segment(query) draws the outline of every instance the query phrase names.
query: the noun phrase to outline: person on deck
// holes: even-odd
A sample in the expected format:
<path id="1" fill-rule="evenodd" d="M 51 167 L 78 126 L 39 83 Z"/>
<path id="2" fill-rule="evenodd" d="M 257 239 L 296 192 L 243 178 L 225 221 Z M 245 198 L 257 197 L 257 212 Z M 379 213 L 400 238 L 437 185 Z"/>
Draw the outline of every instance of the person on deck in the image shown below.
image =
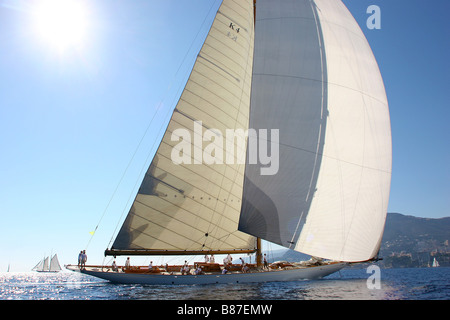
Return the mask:
<path id="1" fill-rule="evenodd" d="M 227 260 L 227 264 L 232 264 L 232 260 L 233 260 L 231 255 L 229 253 L 226 258 Z"/>
<path id="2" fill-rule="evenodd" d="M 85 250 L 83 250 L 82 257 L 81 268 L 84 269 L 85 269 L 87 259 L 87 255 Z"/>
<path id="3" fill-rule="evenodd" d="M 113 271 L 117 272 L 118 270 L 115 259 L 112 264 L 112 271 Z"/>
<path id="4" fill-rule="evenodd" d="M 196 276 L 197 275 L 201 275 L 203 272 L 202 267 L 199 265 L 198 265 L 196 270 L 195 271 Z"/>
<path id="5" fill-rule="evenodd" d="M 78 267 L 81 267 L 83 258 L 83 251 L 81 250 L 78 256 Z"/>

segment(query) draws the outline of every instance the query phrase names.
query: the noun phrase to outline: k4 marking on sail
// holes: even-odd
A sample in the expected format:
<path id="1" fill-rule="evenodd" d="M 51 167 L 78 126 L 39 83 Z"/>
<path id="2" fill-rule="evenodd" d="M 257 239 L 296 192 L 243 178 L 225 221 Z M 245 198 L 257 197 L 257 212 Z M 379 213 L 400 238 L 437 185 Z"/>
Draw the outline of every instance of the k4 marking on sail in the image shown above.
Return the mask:
<path id="1" fill-rule="evenodd" d="M 241 129 L 226 129 L 225 135 L 218 129 L 204 128 L 202 121 L 193 121 L 193 138 L 190 130 L 183 128 L 176 129 L 172 132 L 171 141 L 181 141 L 173 147 L 171 154 L 171 159 L 174 164 L 205 164 L 209 165 L 216 164 L 245 164 L 248 139 L 248 160 L 249 164 L 258 164 L 258 158 L 261 165 L 260 172 L 261 175 L 274 175 L 278 172 L 279 166 L 279 129 L 271 129 L 269 138 L 267 129 L 262 129 L 256 130 L 251 128 L 247 130 Z M 203 141 L 211 142 L 203 148 Z M 270 142 L 270 155 L 267 147 Z"/>

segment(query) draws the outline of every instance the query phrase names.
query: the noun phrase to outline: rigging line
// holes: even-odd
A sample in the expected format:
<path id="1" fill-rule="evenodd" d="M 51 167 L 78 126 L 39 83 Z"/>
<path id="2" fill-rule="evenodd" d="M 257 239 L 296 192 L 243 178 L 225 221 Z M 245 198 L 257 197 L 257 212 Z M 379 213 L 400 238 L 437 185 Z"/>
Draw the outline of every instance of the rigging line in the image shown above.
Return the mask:
<path id="1" fill-rule="evenodd" d="M 123 210 L 114 230 L 108 246 L 112 243 L 114 236 L 116 233 L 117 229 L 121 222 L 124 214 L 129 206 L 130 200 L 132 196 L 135 192 L 134 191 L 139 182 L 142 181 L 142 177 L 144 170 L 149 167 L 148 166 L 147 164 L 150 157 L 153 153 L 152 151 L 154 148 L 157 141 L 157 139 L 154 139 L 152 147 L 151 146 L 150 151 L 147 156 L 143 166 L 142 167 L 139 174 L 134 186 L 130 193 L 130 195 L 126 205 Z M 166 121 L 162 121 L 162 123 L 160 127 L 156 136 L 159 136 L 161 133 Z M 164 117 L 165 120 L 169 114 L 170 115 L 171 111 L 170 108 Z"/>
<path id="2" fill-rule="evenodd" d="M 153 122 L 159 110 L 162 103 L 161 101 L 160 103 L 156 109 L 156 111 L 150 121 L 133 154 L 122 175 L 113 193 L 110 198 L 108 203 L 104 211 L 93 232 L 91 232 L 91 236 L 86 246 L 86 250 L 89 245 L 106 213 L 116 193 L 133 161 L 137 153 Z"/>
<path id="3" fill-rule="evenodd" d="M 153 150 L 158 139 L 154 139 L 153 144 L 141 169 L 133 189 L 132 190 L 126 205 L 122 212 L 122 213 L 115 228 L 109 243 L 108 246 L 110 246 L 116 233 L 117 229 L 121 222 L 124 214 L 125 214 L 126 210 L 129 206 L 130 200 L 132 196 L 135 192 L 134 191 L 139 182 L 143 180 L 139 177 L 142 177 L 145 169 L 148 169 L 149 166 L 147 164 L 149 160 L 150 156 L 154 154 Z M 162 121 L 162 123 L 158 131 L 157 137 L 161 135 L 161 133 L 165 127 L 166 121 Z M 164 119 L 166 119 L 177 110 L 176 108 L 172 111 L 170 108 L 167 112 L 164 117 Z M 175 189 L 181 193 L 183 193 L 182 190 L 181 190 L 174 188 Z M 179 94 L 176 94 L 174 100 L 178 95 Z M 156 150 L 155 154 L 158 151 Z M 174 102 L 172 102 L 173 106 Z"/>

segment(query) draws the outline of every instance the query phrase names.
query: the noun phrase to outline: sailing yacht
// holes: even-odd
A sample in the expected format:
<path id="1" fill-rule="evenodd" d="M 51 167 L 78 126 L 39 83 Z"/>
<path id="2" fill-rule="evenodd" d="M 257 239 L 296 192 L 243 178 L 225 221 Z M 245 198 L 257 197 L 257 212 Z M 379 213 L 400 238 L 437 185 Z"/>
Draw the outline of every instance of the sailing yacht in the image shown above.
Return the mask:
<path id="1" fill-rule="evenodd" d="M 223 0 L 177 104 L 161 142 L 144 178 L 126 218 L 111 247 L 105 250 L 105 256 L 162 255 L 216 255 L 256 253 L 257 261 L 248 272 L 234 271 L 233 266 L 203 263 L 203 275 L 183 275 L 177 268 L 87 266 L 81 269 L 69 264 L 68 269 L 120 283 L 172 284 L 234 283 L 270 281 L 285 281 L 320 278 L 335 272 L 349 264 L 377 260 L 385 223 L 391 178 L 391 135 L 388 102 L 379 68 L 366 38 L 345 5 L 339 0 Z M 316 257 L 313 263 L 280 263 L 262 269 L 261 239 Z M 236 146 L 223 151 L 223 146 L 239 141 Z"/>
<path id="2" fill-rule="evenodd" d="M 432 268 L 433 267 L 439 267 L 440 265 L 436 258 L 433 258 Z"/>
<path id="3" fill-rule="evenodd" d="M 49 257 L 46 257 L 42 260 L 32 269 L 33 271 L 42 272 L 58 272 L 62 270 L 60 266 L 57 254 L 55 254 L 50 260 L 50 264 L 49 261 Z"/>

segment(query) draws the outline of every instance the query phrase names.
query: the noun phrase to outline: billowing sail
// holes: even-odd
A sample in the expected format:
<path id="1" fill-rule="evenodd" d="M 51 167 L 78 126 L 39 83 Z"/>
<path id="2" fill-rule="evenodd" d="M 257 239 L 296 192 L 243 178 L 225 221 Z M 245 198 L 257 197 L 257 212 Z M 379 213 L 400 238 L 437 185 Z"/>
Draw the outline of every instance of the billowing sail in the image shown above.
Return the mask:
<path id="1" fill-rule="evenodd" d="M 239 224 L 239 230 L 311 255 L 342 261 L 363 261 L 373 258 L 378 252 L 384 227 L 389 195 L 391 172 L 391 136 L 388 104 L 382 79 L 374 56 L 360 28 L 341 1 L 317 0 L 257 0 L 256 12 L 254 68 L 252 82 L 250 128 L 279 129 L 279 171 L 274 175 L 261 175 L 259 165 L 247 164 L 245 175 L 242 215 Z"/>
<path id="2" fill-rule="evenodd" d="M 244 177 L 246 141 L 231 153 L 220 152 L 231 138 L 225 139 L 226 130 L 248 130 L 254 35 L 253 0 L 225 0 L 220 7 L 184 90 L 174 111 L 158 150 L 145 176 L 132 206 L 117 236 L 109 253 L 116 254 L 126 251 L 158 250 L 179 251 L 255 249 L 255 238 L 237 230 L 240 211 Z M 243 161 L 239 161 L 239 154 L 243 154 Z"/>

